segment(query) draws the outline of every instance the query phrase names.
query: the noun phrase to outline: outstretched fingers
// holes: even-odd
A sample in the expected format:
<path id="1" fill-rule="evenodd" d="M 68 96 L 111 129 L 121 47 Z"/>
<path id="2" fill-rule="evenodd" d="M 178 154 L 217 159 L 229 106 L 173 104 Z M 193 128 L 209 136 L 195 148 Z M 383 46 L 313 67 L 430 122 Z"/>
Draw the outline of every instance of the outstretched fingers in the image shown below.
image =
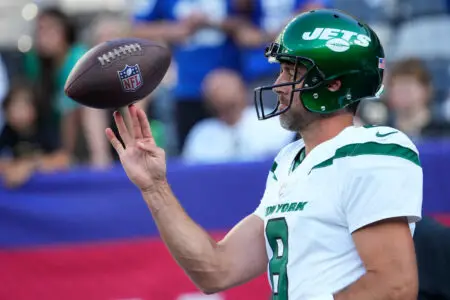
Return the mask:
<path id="1" fill-rule="evenodd" d="M 133 135 L 135 139 L 142 139 L 143 137 L 143 135 L 140 124 L 137 114 L 138 108 L 133 104 L 128 107 L 132 126 L 133 134 Z"/>
<path id="2" fill-rule="evenodd" d="M 131 144 L 132 142 L 132 138 L 128 131 L 123 116 L 117 111 L 115 111 L 113 115 L 114 117 L 115 123 L 116 123 L 119 134 L 126 147 L 126 146 Z"/>
<path id="3" fill-rule="evenodd" d="M 153 150 L 156 144 L 153 137 L 148 119 L 144 111 L 133 104 L 128 107 L 132 127 L 129 132 L 125 124 L 123 116 L 118 111 L 114 112 L 114 117 L 119 134 L 124 144 L 124 146 L 110 128 L 106 129 L 106 135 L 111 144 L 120 156 L 125 150 L 125 148 L 137 142 L 138 147 L 145 151 Z"/>
<path id="4" fill-rule="evenodd" d="M 148 121 L 148 119 L 145 113 L 141 108 L 137 109 L 137 115 L 143 137 L 143 138 L 150 139 L 154 144 L 154 139 L 152 134 L 150 125 Z"/>

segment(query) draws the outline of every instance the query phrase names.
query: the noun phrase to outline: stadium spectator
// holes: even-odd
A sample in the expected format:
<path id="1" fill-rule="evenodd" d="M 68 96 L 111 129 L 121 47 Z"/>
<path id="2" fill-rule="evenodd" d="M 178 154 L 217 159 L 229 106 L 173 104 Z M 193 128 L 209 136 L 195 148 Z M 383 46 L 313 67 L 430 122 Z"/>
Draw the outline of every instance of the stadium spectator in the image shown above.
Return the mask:
<path id="1" fill-rule="evenodd" d="M 278 118 L 263 121 L 259 121 L 256 116 L 255 107 L 247 105 L 247 89 L 241 77 L 235 71 L 224 69 L 217 69 L 207 75 L 203 84 L 203 93 L 209 107 L 215 117 L 203 120 L 196 124 L 188 135 L 183 153 L 184 160 L 188 162 L 203 163 L 215 163 L 235 161 L 246 161 L 257 160 L 271 157 L 282 147 L 294 139 L 294 133 L 284 130 L 279 124 Z"/>
<path id="2" fill-rule="evenodd" d="M 391 112 L 390 121 L 390 125 L 404 132 L 413 138 L 440 136 L 448 133 L 448 125 L 438 122 L 433 119 L 432 109 L 433 101 L 433 85 L 431 76 L 421 60 L 414 58 L 410 58 L 396 62 L 390 70 L 390 75 L 387 81 L 386 94 L 386 103 Z"/>
<path id="3" fill-rule="evenodd" d="M 55 128 L 59 128 L 61 132 L 55 135 L 54 139 L 61 139 L 63 148 L 71 155 L 75 157 L 77 141 L 81 121 L 80 106 L 75 102 L 64 94 L 64 86 L 67 78 L 76 62 L 84 54 L 87 49 L 84 45 L 77 43 L 76 38 L 75 27 L 69 17 L 57 8 L 48 8 L 41 11 L 37 19 L 36 27 L 35 48 L 28 52 L 25 57 L 25 75 L 37 87 L 38 103 L 39 109 L 42 113 L 46 114 L 45 119 L 49 124 Z"/>
<path id="4" fill-rule="evenodd" d="M 133 35 L 165 42 L 172 46 L 177 69 L 178 80 L 173 92 L 175 107 L 176 130 L 179 152 L 183 147 L 185 139 L 191 128 L 199 121 L 208 116 L 201 93 L 201 83 L 204 77 L 210 70 L 221 67 L 232 68 L 238 68 L 238 51 L 228 33 L 236 29 L 236 23 L 232 19 L 232 0 L 201 1 L 197 0 L 139 0 L 136 5 L 134 18 L 135 22 Z"/>
<path id="5" fill-rule="evenodd" d="M 4 177 L 6 185 L 10 187 L 15 187 L 25 183 L 35 170 L 48 171 L 69 167 L 69 160 L 68 156 L 60 147 L 58 143 L 54 138 L 54 128 L 49 127 L 50 124 L 44 120 L 45 115 L 39 114 L 39 112 L 34 94 L 29 85 L 25 84 L 22 80 L 20 84 L 14 84 L 2 105 L 2 109 L 4 113 L 6 121 L 5 125 L 0 135 L 0 153 L 1 154 L 0 172 Z"/>

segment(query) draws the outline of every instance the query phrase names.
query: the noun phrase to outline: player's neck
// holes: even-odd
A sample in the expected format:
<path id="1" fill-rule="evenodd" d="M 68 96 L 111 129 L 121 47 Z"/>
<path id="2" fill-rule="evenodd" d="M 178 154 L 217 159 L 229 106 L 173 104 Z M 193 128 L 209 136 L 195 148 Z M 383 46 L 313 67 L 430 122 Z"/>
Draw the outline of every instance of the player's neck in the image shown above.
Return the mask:
<path id="1" fill-rule="evenodd" d="M 353 116 L 349 114 L 343 114 L 327 118 L 319 119 L 312 123 L 306 128 L 300 132 L 300 134 L 305 144 L 306 155 L 313 149 L 322 143 L 327 141 L 335 137 L 340 133 L 346 128 L 353 125 Z"/>

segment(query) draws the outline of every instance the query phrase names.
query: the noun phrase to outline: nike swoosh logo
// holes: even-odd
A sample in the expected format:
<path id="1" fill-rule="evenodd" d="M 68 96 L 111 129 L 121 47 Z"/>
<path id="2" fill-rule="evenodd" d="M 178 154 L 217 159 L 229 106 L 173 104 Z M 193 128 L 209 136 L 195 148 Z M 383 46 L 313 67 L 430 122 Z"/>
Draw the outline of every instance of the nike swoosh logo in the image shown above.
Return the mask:
<path id="1" fill-rule="evenodd" d="M 390 132 L 383 134 L 379 132 L 376 133 L 376 136 L 379 137 L 385 137 L 390 135 L 393 134 L 397 133 L 399 131 L 392 131 L 394 132 Z"/>

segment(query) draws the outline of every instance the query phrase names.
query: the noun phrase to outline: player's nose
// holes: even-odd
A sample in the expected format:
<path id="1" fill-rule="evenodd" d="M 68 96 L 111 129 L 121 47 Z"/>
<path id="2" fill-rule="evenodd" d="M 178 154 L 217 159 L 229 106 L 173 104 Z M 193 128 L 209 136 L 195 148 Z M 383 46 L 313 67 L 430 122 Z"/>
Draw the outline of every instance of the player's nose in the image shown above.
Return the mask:
<path id="1" fill-rule="evenodd" d="M 286 94 L 288 94 L 289 85 L 279 86 L 281 84 L 285 83 L 285 81 L 282 77 L 282 74 L 280 74 L 277 78 L 275 82 L 274 81 L 274 86 L 272 89 L 272 91 L 279 95 Z"/>

